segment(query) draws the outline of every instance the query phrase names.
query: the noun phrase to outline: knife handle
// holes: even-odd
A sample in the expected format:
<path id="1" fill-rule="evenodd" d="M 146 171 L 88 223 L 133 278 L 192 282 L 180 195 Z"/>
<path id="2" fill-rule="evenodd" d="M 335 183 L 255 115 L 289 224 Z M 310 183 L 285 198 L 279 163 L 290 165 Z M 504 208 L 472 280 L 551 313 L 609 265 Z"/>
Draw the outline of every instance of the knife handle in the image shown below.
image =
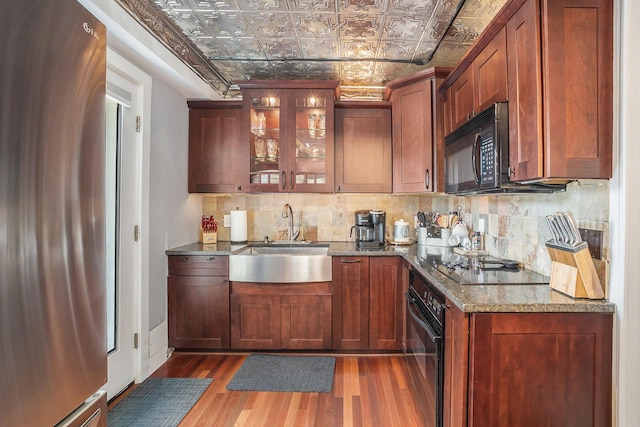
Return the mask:
<path id="1" fill-rule="evenodd" d="M 574 240 L 576 244 L 582 242 L 582 237 L 579 230 L 578 224 L 573 215 L 571 211 L 566 211 L 565 213 L 564 211 L 564 216 L 574 236 Z"/>

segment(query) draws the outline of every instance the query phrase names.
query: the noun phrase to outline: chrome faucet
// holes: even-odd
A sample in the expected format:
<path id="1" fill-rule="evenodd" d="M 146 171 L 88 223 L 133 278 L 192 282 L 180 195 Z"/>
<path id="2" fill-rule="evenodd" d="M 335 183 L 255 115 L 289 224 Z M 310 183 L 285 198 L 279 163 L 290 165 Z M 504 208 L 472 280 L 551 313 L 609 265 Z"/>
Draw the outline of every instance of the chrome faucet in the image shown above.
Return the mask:
<path id="1" fill-rule="evenodd" d="M 286 203 L 283 208 L 282 215 L 283 218 L 289 218 L 289 225 L 288 230 L 289 234 L 289 240 L 292 241 L 294 240 L 298 237 L 300 230 L 299 228 L 294 234 L 294 225 L 293 212 L 291 207 L 290 204 Z"/>

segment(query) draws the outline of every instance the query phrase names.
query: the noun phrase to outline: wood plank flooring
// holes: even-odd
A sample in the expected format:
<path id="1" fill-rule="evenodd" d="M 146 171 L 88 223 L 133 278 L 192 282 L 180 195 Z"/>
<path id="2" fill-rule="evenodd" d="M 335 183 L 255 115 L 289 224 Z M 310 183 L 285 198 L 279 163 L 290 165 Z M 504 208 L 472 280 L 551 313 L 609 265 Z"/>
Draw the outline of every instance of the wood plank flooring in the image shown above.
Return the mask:
<path id="1" fill-rule="evenodd" d="M 151 376 L 160 377 L 215 378 L 201 398 L 183 420 L 179 427 L 196 426 L 316 426 L 320 427 L 357 426 L 404 427 L 421 426 L 403 355 L 337 355 L 333 390 L 328 393 L 302 393 L 227 391 L 225 387 L 246 358 L 246 354 L 218 354 L 174 353 L 170 359 Z"/>

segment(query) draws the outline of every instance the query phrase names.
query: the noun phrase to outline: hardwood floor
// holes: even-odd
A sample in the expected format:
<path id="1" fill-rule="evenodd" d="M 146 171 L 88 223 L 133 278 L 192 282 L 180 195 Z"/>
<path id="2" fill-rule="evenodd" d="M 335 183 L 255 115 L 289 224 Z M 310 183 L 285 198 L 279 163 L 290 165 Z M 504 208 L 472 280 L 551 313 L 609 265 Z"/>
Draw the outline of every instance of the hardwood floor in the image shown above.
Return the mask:
<path id="1" fill-rule="evenodd" d="M 151 376 L 160 377 L 215 378 L 201 398 L 183 420 L 179 427 L 196 426 L 316 426 L 320 427 L 345 426 L 374 426 L 395 427 L 420 426 L 420 422 L 403 355 L 337 355 L 333 390 L 328 393 L 302 393 L 227 391 L 225 387 L 246 358 L 245 354 L 214 354 L 174 353 L 170 359 Z"/>

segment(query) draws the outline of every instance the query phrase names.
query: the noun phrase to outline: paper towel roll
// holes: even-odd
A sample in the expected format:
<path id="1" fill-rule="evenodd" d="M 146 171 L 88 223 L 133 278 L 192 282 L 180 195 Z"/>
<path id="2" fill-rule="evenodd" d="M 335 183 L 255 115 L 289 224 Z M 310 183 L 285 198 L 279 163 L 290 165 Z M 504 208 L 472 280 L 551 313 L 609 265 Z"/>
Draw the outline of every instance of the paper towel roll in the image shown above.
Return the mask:
<path id="1" fill-rule="evenodd" d="M 235 210 L 230 212 L 230 223 L 231 227 L 230 234 L 230 239 L 232 243 L 242 243 L 247 242 L 247 210 Z"/>

